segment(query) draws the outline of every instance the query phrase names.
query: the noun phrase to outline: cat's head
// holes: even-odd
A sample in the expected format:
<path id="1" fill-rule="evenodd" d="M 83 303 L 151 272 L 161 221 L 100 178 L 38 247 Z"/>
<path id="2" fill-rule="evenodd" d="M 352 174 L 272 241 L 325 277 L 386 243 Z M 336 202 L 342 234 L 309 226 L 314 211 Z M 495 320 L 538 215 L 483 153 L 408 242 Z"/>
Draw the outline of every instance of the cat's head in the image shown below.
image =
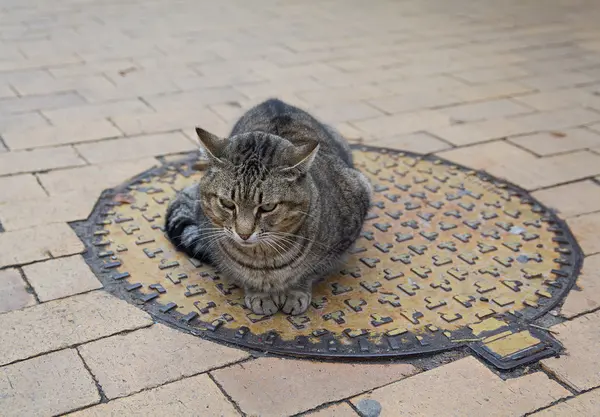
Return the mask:
<path id="1" fill-rule="evenodd" d="M 276 245 L 272 242 L 289 240 L 297 231 L 309 215 L 311 192 L 306 175 L 315 159 L 319 146 L 317 142 L 309 140 L 300 146 L 295 146 L 290 142 L 278 136 L 261 132 L 253 132 L 222 139 L 198 128 L 196 131 L 209 159 L 209 168 L 200 182 L 201 203 L 205 214 L 217 228 L 221 228 L 233 241 L 242 246 L 249 246 L 262 243 Z"/>

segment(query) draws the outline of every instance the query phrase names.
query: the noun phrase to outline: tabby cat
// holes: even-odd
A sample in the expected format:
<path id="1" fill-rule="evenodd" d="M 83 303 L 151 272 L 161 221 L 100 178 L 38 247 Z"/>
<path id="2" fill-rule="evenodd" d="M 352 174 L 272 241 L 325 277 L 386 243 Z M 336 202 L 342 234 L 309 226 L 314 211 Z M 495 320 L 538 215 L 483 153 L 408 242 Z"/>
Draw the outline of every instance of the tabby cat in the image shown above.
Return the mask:
<path id="1" fill-rule="evenodd" d="M 310 304 L 313 283 L 338 269 L 343 255 L 359 236 L 365 217 L 370 206 L 371 187 L 366 177 L 354 168 L 349 146 L 335 130 L 321 123 L 304 111 L 275 99 L 271 99 L 247 111 L 235 125 L 229 138 L 219 138 L 197 127 L 196 131 L 209 159 L 209 167 L 199 183 L 182 190 L 169 206 L 166 219 L 166 232 L 172 243 L 191 256 L 214 265 L 224 277 L 245 290 L 245 305 L 256 314 L 271 315 L 281 309 L 285 313 L 295 315 L 303 313 Z"/>

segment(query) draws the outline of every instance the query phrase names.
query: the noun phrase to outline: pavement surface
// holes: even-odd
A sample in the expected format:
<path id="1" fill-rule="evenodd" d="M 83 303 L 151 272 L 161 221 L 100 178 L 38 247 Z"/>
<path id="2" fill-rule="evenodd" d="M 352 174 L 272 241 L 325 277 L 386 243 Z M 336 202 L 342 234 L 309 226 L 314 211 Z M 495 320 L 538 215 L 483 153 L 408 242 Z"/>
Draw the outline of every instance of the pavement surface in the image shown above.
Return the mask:
<path id="1" fill-rule="evenodd" d="M 328 1 L 240 0 L 208 1 L 4 0 L 0 6 L 0 313 L 0 411 L 3 416 L 103 415 L 276 416 L 306 415 L 344 417 L 375 414 L 381 406 L 381 416 L 589 416 L 600 415 L 600 76 L 600 3 L 593 0 L 480 0 Z M 349 140 L 440 156 L 508 180 L 528 190 L 567 220 L 587 256 L 578 283 L 559 312 L 567 320 L 553 328 L 568 353 L 504 379 L 471 356 L 427 370 L 409 363 L 377 364 L 326 363 L 263 357 L 204 341 L 154 322 L 146 313 L 106 293 L 80 256 L 83 246 L 66 222 L 87 218 L 101 190 L 115 185 L 148 168 L 197 147 L 192 128 L 197 125 L 224 136 L 239 113 L 263 99 L 275 96 L 296 104 L 338 127 Z"/>

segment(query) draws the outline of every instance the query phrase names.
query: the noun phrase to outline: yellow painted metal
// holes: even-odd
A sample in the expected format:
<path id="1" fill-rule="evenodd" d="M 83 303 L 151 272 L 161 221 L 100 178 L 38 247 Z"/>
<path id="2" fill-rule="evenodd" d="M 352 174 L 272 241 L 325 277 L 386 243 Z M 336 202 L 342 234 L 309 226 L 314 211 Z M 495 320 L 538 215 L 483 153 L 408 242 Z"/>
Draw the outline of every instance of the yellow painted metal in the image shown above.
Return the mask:
<path id="1" fill-rule="evenodd" d="M 129 273 L 128 283 L 142 283 L 141 291 L 150 294 L 160 291 L 154 284 L 160 284 L 164 290 L 156 300 L 162 304 L 177 303 L 176 310 L 183 314 L 196 312 L 202 322 L 209 323 L 219 320 L 228 328 L 248 327 L 252 333 L 259 335 L 274 329 L 284 341 L 301 335 L 313 337 L 324 329 L 340 337 L 341 343 L 359 335 L 400 335 L 408 331 L 418 334 L 450 331 L 470 325 L 476 335 L 488 329 L 491 322 L 482 322 L 494 314 L 535 307 L 540 299 L 548 296 L 548 287 L 556 278 L 550 271 L 555 267 L 553 233 L 540 226 L 540 214 L 502 186 L 483 180 L 476 175 L 436 161 L 415 159 L 409 155 L 363 151 L 354 153 L 357 166 L 370 177 L 375 187 L 373 215 L 365 224 L 363 237 L 358 241 L 343 270 L 315 286 L 313 303 L 305 315 L 293 318 L 281 313 L 269 318 L 252 314 L 243 305 L 243 291 L 230 284 L 211 267 L 198 264 L 174 248 L 160 230 L 169 201 L 176 192 L 198 180 L 203 173 L 187 167 L 186 176 L 174 168 L 163 175 L 151 177 L 125 194 L 114 197 L 122 203 L 107 214 L 105 224 L 98 227 L 98 237 L 104 240 L 122 265 L 118 271 Z M 493 348 L 505 353 L 511 348 L 500 347 L 500 341 Z M 526 344 L 530 339 L 519 336 L 514 339 Z"/>

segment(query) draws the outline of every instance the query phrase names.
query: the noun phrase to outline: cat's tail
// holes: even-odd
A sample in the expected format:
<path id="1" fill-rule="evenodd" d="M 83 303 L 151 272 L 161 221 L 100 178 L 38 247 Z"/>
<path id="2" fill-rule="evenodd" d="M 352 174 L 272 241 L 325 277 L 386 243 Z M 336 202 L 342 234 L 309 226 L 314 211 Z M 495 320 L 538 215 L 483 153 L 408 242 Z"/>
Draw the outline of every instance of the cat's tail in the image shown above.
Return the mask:
<path id="1" fill-rule="evenodd" d="M 185 253 L 189 256 L 197 259 L 205 263 L 211 263 L 211 258 L 208 249 L 204 243 L 201 221 L 198 211 L 200 211 L 198 193 L 198 186 L 194 185 L 181 191 L 170 204 L 167 210 L 165 224 L 165 232 L 170 241 L 175 245 L 176 249 Z"/>

